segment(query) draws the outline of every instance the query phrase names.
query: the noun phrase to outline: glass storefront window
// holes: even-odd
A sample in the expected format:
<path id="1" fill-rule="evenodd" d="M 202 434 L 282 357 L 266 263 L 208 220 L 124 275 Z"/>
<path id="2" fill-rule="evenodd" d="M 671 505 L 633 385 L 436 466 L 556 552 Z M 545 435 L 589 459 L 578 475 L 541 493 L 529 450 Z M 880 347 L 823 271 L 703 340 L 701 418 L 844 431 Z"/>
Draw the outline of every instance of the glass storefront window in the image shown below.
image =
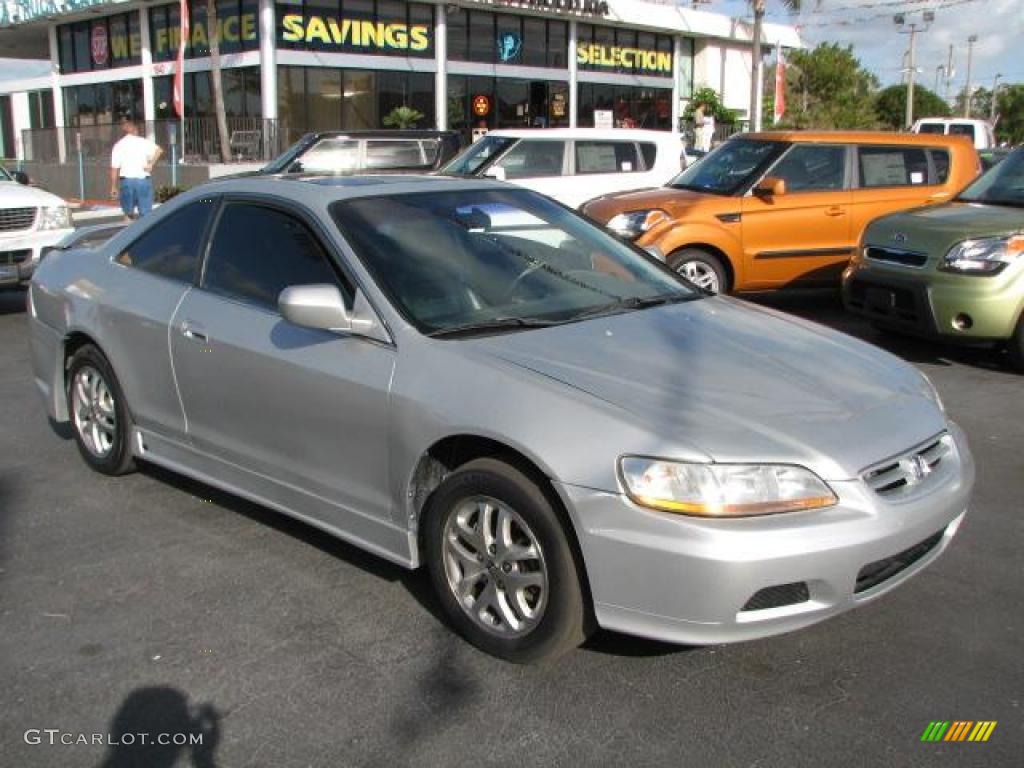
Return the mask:
<path id="1" fill-rule="evenodd" d="M 633 30 L 596 25 L 579 24 L 577 39 L 577 64 L 581 70 L 620 73 L 671 78 L 674 74 L 673 65 L 673 44 L 671 36 L 637 32 Z"/>
<path id="2" fill-rule="evenodd" d="M 456 61 L 465 61 L 469 59 L 468 34 L 468 12 L 460 8 L 447 14 L 446 18 L 447 38 L 447 51 L 449 60 Z"/>
<path id="3" fill-rule="evenodd" d="M 494 63 L 496 55 L 496 42 L 494 20 L 494 15 L 488 12 L 469 11 L 469 39 L 468 60 L 477 62 Z"/>
<path id="4" fill-rule="evenodd" d="M 562 21 L 548 20 L 547 67 L 563 69 L 567 68 L 568 44 L 568 23 Z"/>
<path id="5" fill-rule="evenodd" d="M 548 66 L 547 55 L 548 46 L 547 37 L 547 22 L 543 19 L 528 17 L 522 19 L 523 26 L 522 43 L 522 64 L 527 66 L 544 67 Z"/>
<path id="6" fill-rule="evenodd" d="M 278 46 L 285 49 L 327 51 L 379 55 L 428 58 L 433 56 L 434 16 L 433 6 L 421 3 L 408 3 L 401 0 L 343 0 L 283 0 L 276 5 L 277 27 L 276 38 Z"/>
<path id="7" fill-rule="evenodd" d="M 649 88 L 630 86 L 621 86 L 593 83 L 580 83 L 578 87 L 578 126 L 583 127 L 594 127 L 594 110 L 612 111 L 615 126 L 663 130 L 671 130 L 671 108 L 672 90 L 668 88 Z"/>
<path id="8" fill-rule="evenodd" d="M 258 0 L 217 0 L 217 26 L 211 31 L 207 22 L 207 0 L 190 0 L 190 29 L 189 38 L 186 42 L 186 59 L 210 56 L 210 34 L 216 35 L 223 54 L 259 49 Z M 150 26 L 151 48 L 154 61 L 171 61 L 176 59 L 179 44 L 180 26 L 179 4 L 157 6 L 150 9 Z"/>
<path id="9" fill-rule="evenodd" d="M 327 130 L 339 127 L 342 123 L 342 106 L 343 102 L 342 81 L 342 71 L 334 69 L 307 68 L 306 73 L 307 117 L 307 129 L 313 131 Z M 357 95 L 350 91 L 351 96 Z"/>

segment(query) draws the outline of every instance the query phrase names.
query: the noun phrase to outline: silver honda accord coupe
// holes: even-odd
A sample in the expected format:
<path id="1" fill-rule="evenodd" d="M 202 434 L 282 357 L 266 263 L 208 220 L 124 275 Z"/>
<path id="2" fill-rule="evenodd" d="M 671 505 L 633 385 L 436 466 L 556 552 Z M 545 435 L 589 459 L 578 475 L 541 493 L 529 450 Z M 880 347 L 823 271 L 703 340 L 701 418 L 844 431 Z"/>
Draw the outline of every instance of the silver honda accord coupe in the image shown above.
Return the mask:
<path id="1" fill-rule="evenodd" d="M 494 182 L 417 177 L 227 179 L 184 194 L 101 245 L 55 252 L 41 262 L 28 298 L 35 379 L 53 420 L 70 423 L 81 455 L 97 471 L 116 476 L 140 461 L 161 465 L 286 513 L 410 569 L 426 566 L 446 616 L 469 641 L 497 656 L 518 662 L 549 658 L 580 644 L 596 626 L 678 643 L 720 643 L 763 637 L 803 627 L 873 600 L 927 566 L 946 548 L 964 517 L 975 474 L 967 444 L 925 376 L 883 351 L 817 325 L 726 297 L 705 295 L 646 254 L 543 196 Z"/>

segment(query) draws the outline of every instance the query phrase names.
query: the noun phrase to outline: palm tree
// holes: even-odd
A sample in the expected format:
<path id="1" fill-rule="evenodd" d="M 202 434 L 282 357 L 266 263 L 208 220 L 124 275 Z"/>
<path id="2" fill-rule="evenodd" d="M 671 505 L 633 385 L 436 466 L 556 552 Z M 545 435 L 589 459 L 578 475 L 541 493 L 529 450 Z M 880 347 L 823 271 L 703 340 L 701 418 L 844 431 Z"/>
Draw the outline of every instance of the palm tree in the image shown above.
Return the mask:
<path id="1" fill-rule="evenodd" d="M 752 31 L 752 61 L 751 88 L 749 117 L 751 130 L 755 130 L 758 105 L 758 98 L 761 70 L 761 37 L 763 21 L 766 11 L 766 0 L 748 0 L 753 12 L 754 20 Z M 791 12 L 799 12 L 802 4 L 800 0 L 779 0 L 786 9 Z"/>
<path id="2" fill-rule="evenodd" d="M 231 158 L 230 140 L 227 126 L 220 58 L 219 44 L 220 40 L 216 0 L 207 0 L 207 20 L 208 40 L 211 59 L 211 85 L 218 131 L 221 158 L 223 162 L 229 162 Z"/>

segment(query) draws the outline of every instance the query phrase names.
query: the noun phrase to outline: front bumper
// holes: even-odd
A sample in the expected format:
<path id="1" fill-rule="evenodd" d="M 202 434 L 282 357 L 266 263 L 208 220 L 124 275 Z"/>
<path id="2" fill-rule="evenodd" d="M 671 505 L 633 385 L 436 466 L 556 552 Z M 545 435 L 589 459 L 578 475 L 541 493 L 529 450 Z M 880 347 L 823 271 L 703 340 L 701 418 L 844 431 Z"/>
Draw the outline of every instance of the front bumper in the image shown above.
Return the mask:
<path id="1" fill-rule="evenodd" d="M 893 501 L 880 497 L 859 479 L 830 483 L 841 500 L 837 506 L 820 511 L 728 520 L 714 520 L 660 513 L 634 506 L 625 496 L 560 484 L 578 534 L 598 623 L 605 628 L 666 641 L 688 644 L 728 643 L 770 636 L 808 626 L 873 600 L 923 569 L 943 552 L 963 519 L 974 480 L 974 465 L 962 432 L 950 423 L 956 451 L 939 479 Z"/>
<path id="2" fill-rule="evenodd" d="M 55 246 L 66 236 L 75 230 L 69 228 L 48 230 L 32 230 L 21 232 L 0 234 L 0 288 L 24 285 L 28 283 L 45 251 Z"/>
<path id="3" fill-rule="evenodd" d="M 932 268 L 921 270 L 903 268 L 861 260 L 849 265 L 843 275 L 842 288 L 844 304 L 849 311 L 888 326 L 918 335 L 983 342 L 1004 340 L 1012 336 L 1024 306 L 1024 263 L 1011 265 L 997 276 L 975 276 L 938 272 Z M 956 320 L 962 316 L 970 318 L 969 328 Z"/>

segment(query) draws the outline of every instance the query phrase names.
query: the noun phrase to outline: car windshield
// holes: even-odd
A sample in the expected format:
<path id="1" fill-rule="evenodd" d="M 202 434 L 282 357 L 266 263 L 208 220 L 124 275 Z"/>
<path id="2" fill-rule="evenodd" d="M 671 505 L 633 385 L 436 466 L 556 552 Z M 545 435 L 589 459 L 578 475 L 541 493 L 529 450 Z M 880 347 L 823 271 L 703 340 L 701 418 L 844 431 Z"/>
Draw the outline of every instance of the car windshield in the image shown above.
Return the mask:
<path id="1" fill-rule="evenodd" d="M 0 166 L 0 181 L 14 181 L 13 177 L 4 167 Z"/>
<path id="2" fill-rule="evenodd" d="M 1024 150 L 1017 150 L 986 172 L 963 191 L 956 199 L 960 201 L 967 202 L 1020 207 L 1024 207 Z"/>
<path id="3" fill-rule="evenodd" d="M 339 229 L 397 309 L 422 332 L 431 335 L 459 335 L 551 325 L 702 297 L 700 292 L 664 266 L 567 209 L 532 191 L 479 189 L 360 198 L 335 203 L 330 209 Z"/>
<path id="4" fill-rule="evenodd" d="M 757 177 L 762 170 L 786 148 L 786 143 L 747 139 L 731 139 L 713 150 L 698 163 L 692 165 L 668 185 L 673 188 L 729 196 L 737 193 Z"/>
<path id="5" fill-rule="evenodd" d="M 283 173 L 289 168 L 297 157 L 302 153 L 317 139 L 317 135 L 313 133 L 309 133 L 304 135 L 295 143 L 261 169 L 262 173 L 272 174 Z"/>
<path id="6" fill-rule="evenodd" d="M 507 149 L 520 139 L 510 137 L 486 136 L 477 141 L 456 157 L 441 170 L 441 175 L 468 176 L 477 175 Z"/>

